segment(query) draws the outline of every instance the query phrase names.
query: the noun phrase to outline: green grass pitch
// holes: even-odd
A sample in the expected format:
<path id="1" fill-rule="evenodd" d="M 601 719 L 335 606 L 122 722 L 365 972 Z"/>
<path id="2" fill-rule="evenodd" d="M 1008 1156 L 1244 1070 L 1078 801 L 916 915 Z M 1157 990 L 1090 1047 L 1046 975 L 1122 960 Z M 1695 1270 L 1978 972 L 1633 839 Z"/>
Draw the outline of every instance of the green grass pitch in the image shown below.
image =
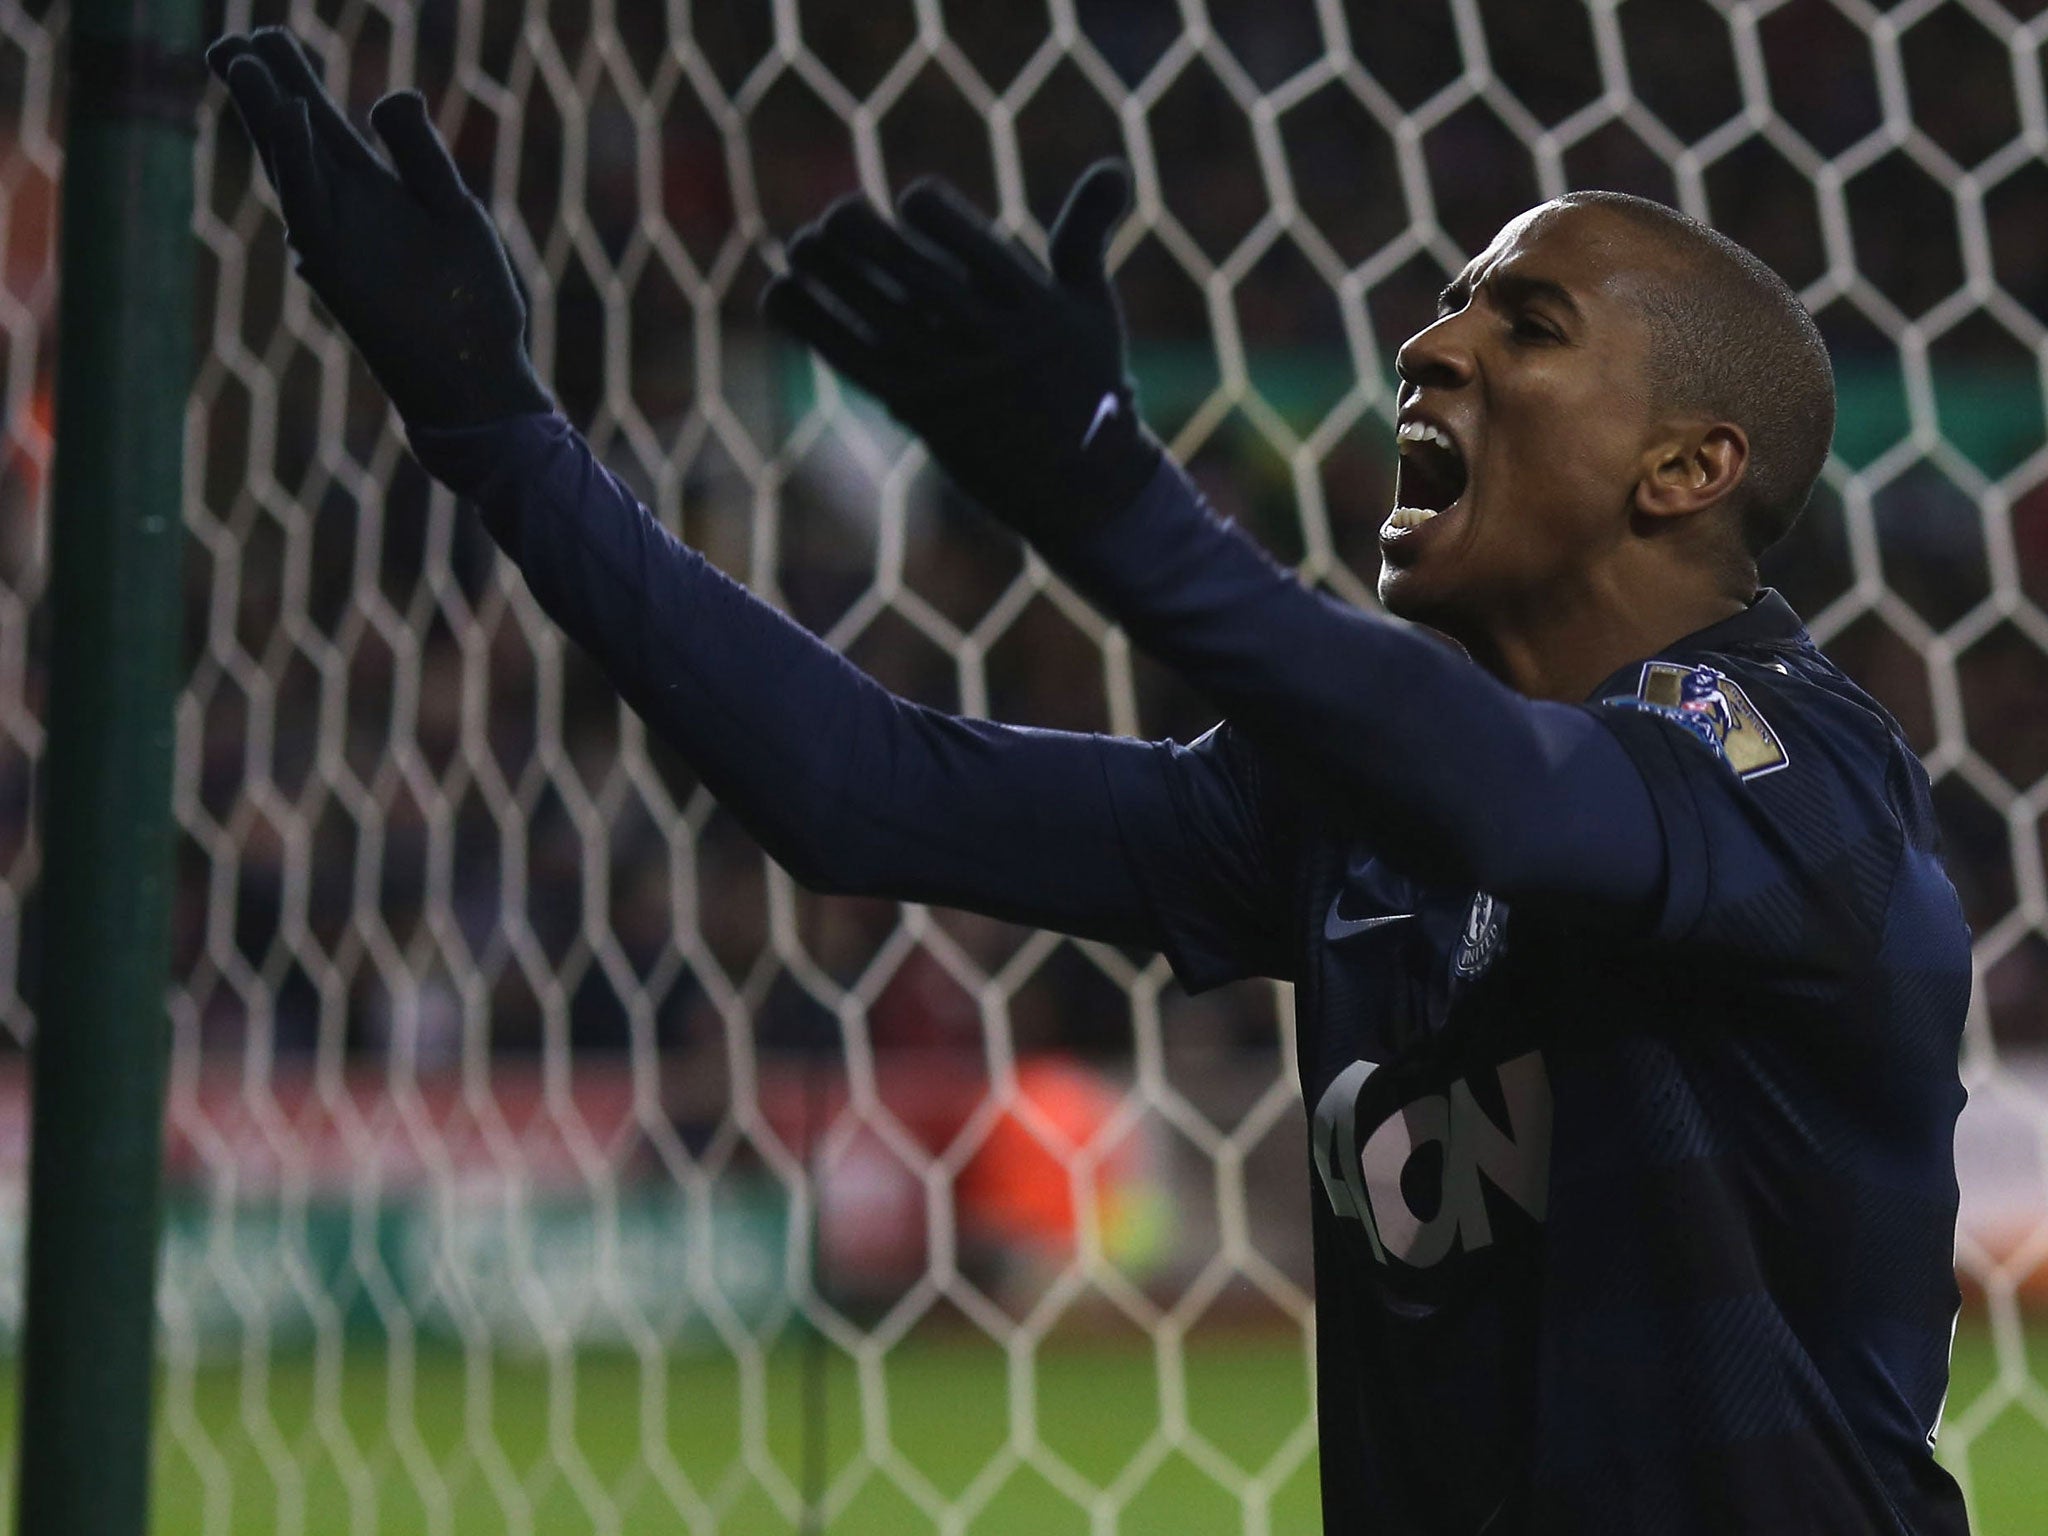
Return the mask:
<path id="1" fill-rule="evenodd" d="M 633 1354 L 564 1354 L 558 1362 L 433 1351 L 411 1362 L 364 1349 L 317 1371 L 311 1355 L 205 1365 L 164 1383 L 154 1490 L 157 1536 L 271 1536 L 275 1533 L 482 1536 L 506 1532 L 647 1536 L 686 1529 L 652 1464 L 665 1458 L 720 1510 L 719 1530 L 763 1536 L 794 1529 L 765 1493 L 749 1445 L 795 1485 L 803 1481 L 806 1352 L 789 1345 L 764 1358 L 755 1427 L 743 1429 L 738 1370 L 730 1358 L 675 1359 L 645 1370 Z M 1317 1531 L 1314 1456 L 1295 1465 L 1282 1452 L 1308 1401 L 1301 1351 L 1282 1336 L 1191 1338 L 1185 1351 L 1187 1421 L 1229 1468 L 1267 1479 L 1272 1536 Z M 889 1351 L 880 1385 L 888 1408 L 887 1440 L 944 1499 L 959 1498 L 1004 1450 L 1014 1402 L 1002 1355 L 984 1341 L 913 1337 Z M 1159 1430 L 1161 1393 L 1155 1355 L 1141 1344 L 1050 1340 L 1037 1352 L 1035 1420 L 1044 1444 L 1089 1486 L 1108 1486 L 1144 1455 Z M 2010 1405 L 1975 1436 L 1968 1453 L 1978 1536 L 2029 1536 L 2048 1526 L 2048 1433 L 2022 1406 Z M 1125 1536 L 1239 1531 L 1243 1504 L 1196 1462 L 1173 1451 L 1133 1478 L 1115 1530 Z M 1084 1536 L 1088 1513 L 1035 1470 L 1014 1465 L 967 1529 L 979 1536 Z M 902 1536 L 937 1528 L 883 1476 L 867 1476 L 824 1527 L 835 1536 Z M 842 1474 L 861 1445 L 860 1381 L 849 1359 L 823 1355 L 827 1470 Z M 1957 1340 L 1951 1424 L 1993 1386 L 1997 1365 L 1988 1331 L 1967 1321 Z M 2048 1369 L 2048 1321 L 2028 1337 L 2030 1373 Z M 14 1388 L 3 1382 L 0 1430 L 13 1446 Z"/>

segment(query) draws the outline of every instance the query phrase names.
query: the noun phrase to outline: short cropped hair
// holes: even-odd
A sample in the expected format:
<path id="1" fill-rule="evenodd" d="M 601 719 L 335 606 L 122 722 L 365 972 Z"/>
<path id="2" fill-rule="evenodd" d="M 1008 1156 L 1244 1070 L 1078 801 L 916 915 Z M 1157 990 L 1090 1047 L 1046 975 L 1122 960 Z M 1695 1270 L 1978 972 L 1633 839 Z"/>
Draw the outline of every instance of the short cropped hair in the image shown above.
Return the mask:
<path id="1" fill-rule="evenodd" d="M 1826 345 L 1811 315 L 1779 274 L 1741 244 L 1670 207 L 1611 190 L 1567 193 L 1563 204 L 1607 208 L 1660 241 L 1675 259 L 1672 272 L 1650 275 L 1642 293 L 1650 330 L 1649 381 L 1666 407 L 1701 410 L 1742 427 L 1750 442 L 1750 460 L 1737 505 L 1741 540 L 1752 560 L 1785 535 L 1806 505 L 1831 447 L 1836 411 L 1834 377 Z"/>

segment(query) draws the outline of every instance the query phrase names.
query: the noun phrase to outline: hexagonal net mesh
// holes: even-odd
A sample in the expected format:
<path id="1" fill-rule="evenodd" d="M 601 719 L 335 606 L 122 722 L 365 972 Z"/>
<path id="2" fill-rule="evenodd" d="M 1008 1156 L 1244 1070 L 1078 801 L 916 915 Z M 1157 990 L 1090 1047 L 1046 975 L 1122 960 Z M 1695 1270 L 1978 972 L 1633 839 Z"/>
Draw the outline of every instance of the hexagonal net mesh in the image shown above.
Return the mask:
<path id="1" fill-rule="evenodd" d="M 1315 1529 L 1304 1173 L 1287 990 L 1248 984 L 1189 1000 L 1154 958 L 921 907 L 807 895 L 781 874 L 549 624 L 469 514 L 417 470 L 379 393 L 289 268 L 272 199 L 217 90 L 198 123 L 201 366 L 188 403 L 188 679 L 178 701 L 176 966 L 158 1505 L 163 1531 Z M 898 691 L 937 706 L 1049 726 L 1189 737 L 1211 724 L 1203 704 L 956 498 L 877 412 L 757 322 L 767 252 L 835 195 L 944 172 L 1033 243 L 1078 168 L 1112 151 L 1135 165 L 1139 204 L 1114 249 L 1147 415 L 1219 505 L 1332 590 L 1367 604 L 1391 477 L 1391 357 L 1451 273 L 1513 212 L 1571 187 L 1612 186 L 1671 201 L 1745 241 L 1798 286 L 1834 347 L 1844 409 L 1824 488 L 1768 573 L 1923 751 L 1977 943 L 1958 1261 L 1971 1291 L 1942 1451 L 1992 1517 L 2048 1430 L 2048 1393 L 2028 1368 L 2025 1301 L 2048 1262 L 2042 1167 L 2048 1115 L 2048 455 L 2042 452 L 2048 124 L 2038 1 L 1837 2 L 1229 0 L 676 4 L 229 0 L 209 24 L 292 23 L 358 117 L 383 89 L 416 83 L 504 232 L 535 304 L 534 352 L 572 420 L 667 524 Z M 64 7 L 0 0 L 5 435 L 0 524 L 0 1007 L 17 1110 L 32 934 L 44 548 Z M 20 1142 L 0 1162 L 9 1252 L 20 1242 Z"/>

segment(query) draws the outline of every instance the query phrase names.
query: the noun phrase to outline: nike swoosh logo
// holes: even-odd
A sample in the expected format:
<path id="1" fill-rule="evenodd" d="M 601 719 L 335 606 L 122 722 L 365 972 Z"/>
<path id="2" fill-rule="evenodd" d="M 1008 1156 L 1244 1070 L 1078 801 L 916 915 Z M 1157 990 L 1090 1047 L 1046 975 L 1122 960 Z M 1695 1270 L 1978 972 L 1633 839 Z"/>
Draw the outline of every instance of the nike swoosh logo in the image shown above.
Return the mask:
<path id="1" fill-rule="evenodd" d="M 1116 392 L 1112 391 L 1104 394 L 1099 402 L 1090 425 L 1081 441 L 1080 447 L 1084 450 L 1089 446 L 1101 427 L 1116 416 L 1120 409 L 1120 401 Z"/>
<path id="2" fill-rule="evenodd" d="M 1338 909 L 1341 898 L 1334 899 L 1327 913 L 1324 931 L 1325 940 L 1333 942 L 1351 937 L 1366 931 L 1414 918 L 1414 913 L 1389 914 L 1354 920 L 1342 919 Z"/>

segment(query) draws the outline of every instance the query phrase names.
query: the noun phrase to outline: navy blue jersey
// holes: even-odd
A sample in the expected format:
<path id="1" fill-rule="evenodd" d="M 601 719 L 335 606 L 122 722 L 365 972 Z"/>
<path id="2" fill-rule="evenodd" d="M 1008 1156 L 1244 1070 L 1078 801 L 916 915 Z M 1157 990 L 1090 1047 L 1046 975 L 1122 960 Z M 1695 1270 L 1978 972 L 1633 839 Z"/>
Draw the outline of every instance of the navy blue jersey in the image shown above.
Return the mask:
<path id="1" fill-rule="evenodd" d="M 1970 982 L 1970 938 L 1937 857 L 1925 775 L 1886 714 L 1817 652 L 1784 602 L 1769 593 L 1745 612 L 1613 676 L 1585 707 L 1619 739 L 1652 791 L 1666 851 L 1664 894 L 1654 914 L 1620 914 L 1587 903 L 1416 884 L 1346 833 L 1344 806 L 1319 799 L 1228 726 L 1175 756 L 1170 771 L 1189 835 L 1151 837 L 1172 962 L 1191 987 L 1257 973 L 1296 979 L 1301 1085 L 1310 1114 L 1323 1492 L 1331 1532 L 1946 1533 L 1964 1530 L 1960 1492 L 1931 1457 L 1959 1297 L 1953 1275 L 1957 1055 Z M 1234 894 L 1203 887 L 1202 868 L 1229 873 Z"/>
<path id="2" fill-rule="evenodd" d="M 1946 1536 L 1963 1528 L 1958 1494 L 1930 1456 L 1957 1299 L 1952 1270 L 1957 1052 L 1969 981 L 1969 938 L 1934 853 L 1925 777 L 1888 718 L 1817 653 L 1775 595 L 1609 679 L 1584 707 L 1524 699 L 1444 648 L 1310 592 L 1210 510 L 1170 463 L 1134 505 L 1058 555 L 1061 567 L 1139 641 L 1214 697 L 1232 722 L 1192 746 L 1038 730 L 948 715 L 898 698 L 673 538 L 558 416 L 538 414 L 472 429 L 411 432 L 427 468 L 470 497 L 543 606 L 772 854 L 809 886 L 953 905 L 1167 954 L 1190 989 L 1254 974 L 1295 980 L 1315 1236 L 1321 1462 L 1328 1529 L 1341 1533 L 1860 1532 Z"/>

